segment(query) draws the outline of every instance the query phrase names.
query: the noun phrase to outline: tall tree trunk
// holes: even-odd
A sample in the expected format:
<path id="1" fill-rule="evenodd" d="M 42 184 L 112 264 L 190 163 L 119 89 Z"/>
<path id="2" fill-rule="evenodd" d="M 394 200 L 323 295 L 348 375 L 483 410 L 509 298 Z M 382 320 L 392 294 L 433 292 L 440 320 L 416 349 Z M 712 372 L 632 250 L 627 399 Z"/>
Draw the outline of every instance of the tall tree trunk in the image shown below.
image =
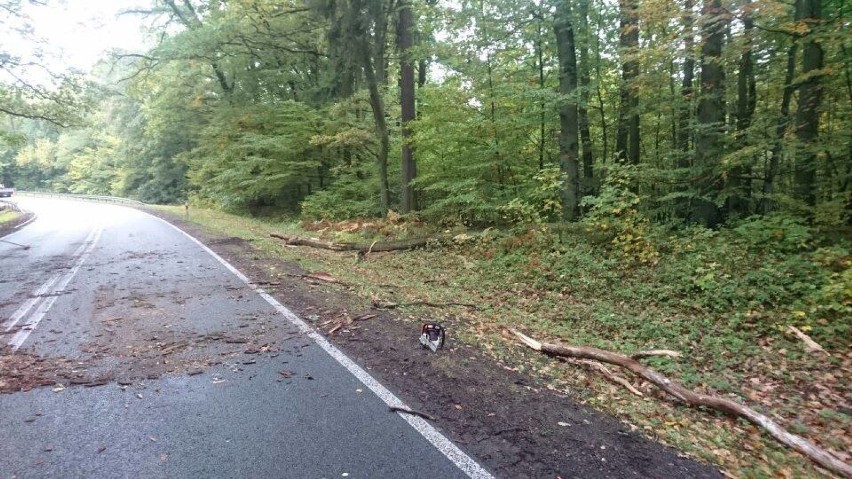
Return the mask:
<path id="1" fill-rule="evenodd" d="M 376 42 L 381 41 L 378 37 L 374 38 L 370 35 L 369 29 L 372 22 L 364 14 L 363 2 L 356 0 L 351 3 L 358 22 L 355 28 L 355 34 L 354 42 L 362 65 L 369 94 L 369 100 L 375 123 L 376 133 L 379 138 L 380 144 L 377 159 L 380 189 L 380 210 L 383 215 L 387 213 L 390 204 L 388 174 L 389 135 L 386 122 L 384 106 L 379 88 L 379 83 L 376 72 L 376 64 L 373 57 L 379 50 L 369 41 L 372 37 Z M 380 58 L 375 60 L 382 63 Z M 368 16 L 371 12 L 366 12 Z"/>
<path id="2" fill-rule="evenodd" d="M 756 83 L 753 69 L 752 50 L 752 38 L 754 23 L 752 16 L 750 0 L 744 0 L 742 12 L 744 47 L 740 58 L 737 82 L 736 125 L 738 148 L 743 148 L 747 146 L 746 133 L 751 124 L 756 105 Z M 750 196 L 750 165 L 737 165 L 731 168 L 728 177 L 728 190 L 727 208 L 729 213 L 736 215 L 746 215 L 748 211 L 748 200 Z"/>
<path id="3" fill-rule="evenodd" d="M 374 0 L 374 31 L 373 33 L 375 53 L 374 60 L 375 70 L 378 84 L 384 86 L 388 84 L 388 59 L 386 54 L 387 46 L 387 37 L 389 12 L 393 11 L 395 0 Z"/>
<path id="4" fill-rule="evenodd" d="M 398 43 L 401 59 L 400 97 L 401 105 L 402 148 L 401 179 L 402 183 L 401 198 L 401 213 L 407 213 L 416 209 L 415 195 L 411 183 L 416 176 L 416 166 L 413 149 L 410 142 L 411 138 L 410 122 L 414 120 L 416 115 L 415 106 L 415 93 L 414 62 L 411 56 L 413 20 L 412 7 L 408 0 L 402 0 L 399 5 Z"/>
<path id="5" fill-rule="evenodd" d="M 567 1 L 557 2 L 554 20 L 554 29 L 557 46 L 557 54 L 559 62 L 559 91 L 562 96 L 560 103 L 559 112 L 561 131 L 559 141 L 559 160 L 560 168 L 565 177 L 565 184 L 562 189 L 563 211 L 563 219 L 573 221 L 579 218 L 579 203 L 581 195 L 579 182 L 578 139 L 578 110 L 577 101 L 575 96 L 578 82 L 576 52 L 570 6 Z"/>
<path id="6" fill-rule="evenodd" d="M 698 124 L 695 143 L 695 152 L 696 164 L 700 168 L 701 176 L 699 183 L 701 197 L 694 202 L 692 214 L 694 220 L 708 227 L 715 227 L 723 220 L 715 201 L 721 185 L 717 170 L 724 150 L 722 144 L 726 110 L 724 87 L 725 76 L 722 61 L 722 52 L 726 28 L 728 20 L 726 11 L 722 8 L 721 0 L 705 0 L 702 9 L 703 22 L 702 31 L 702 49 L 700 81 L 701 89 L 697 116 Z"/>
<path id="7" fill-rule="evenodd" d="M 603 77 L 601 70 L 603 61 L 602 54 L 601 35 L 595 34 L 594 36 L 596 40 L 595 49 L 596 95 L 598 103 L 596 107 L 599 111 L 601 131 L 602 146 L 601 163 L 604 163 L 609 160 L 609 126 L 606 117 L 606 104 L 604 100 L 602 91 Z M 597 18 L 596 32 L 602 31 L 603 16 L 599 14 Z"/>
<path id="8" fill-rule="evenodd" d="M 538 75 L 538 87 L 542 92 L 545 87 L 545 73 L 543 43 L 543 31 L 542 24 L 544 20 L 544 14 L 539 10 L 537 13 L 537 39 L 535 44 Z M 546 109 L 544 100 L 542 99 L 539 104 L 540 111 L 539 126 L 538 151 L 539 169 L 544 169 L 544 162 L 546 142 L 545 133 L 546 135 Z"/>
<path id="9" fill-rule="evenodd" d="M 691 136 L 692 126 L 693 106 L 695 61 L 693 55 L 694 42 L 693 19 L 693 11 L 694 5 L 693 0 L 686 0 L 683 14 L 684 34 L 684 47 L 685 53 L 683 67 L 683 74 L 681 88 L 682 103 L 680 107 L 677 143 L 682 155 L 678 162 L 678 168 L 687 168 L 691 167 L 689 141 Z"/>
<path id="10" fill-rule="evenodd" d="M 589 121 L 588 108 L 590 97 L 590 86 L 589 45 L 590 37 L 588 20 L 589 0 L 579 0 L 580 37 L 579 46 L 579 76 L 580 102 L 578 110 L 580 139 L 582 156 L 583 176 L 582 182 L 583 194 L 594 194 L 595 187 L 592 144 Z"/>
<path id="11" fill-rule="evenodd" d="M 792 44 L 788 50 L 783 93 L 776 128 L 775 142 L 765 170 L 762 190 L 763 196 L 761 212 L 768 215 L 774 208 L 774 202 L 772 198 L 783 152 L 784 140 L 790 118 L 790 106 L 795 88 L 793 82 L 795 75 L 795 62 L 798 49 L 798 45 L 794 39 Z M 799 9 L 797 5 L 796 19 Z"/>
<path id="12" fill-rule="evenodd" d="M 806 79 L 800 84 L 798 106 L 796 116 L 796 137 L 802 144 L 802 151 L 797 156 L 794 171 L 794 196 L 809 206 L 814 206 L 816 202 L 815 186 L 817 154 L 815 150 L 819 132 L 819 112 L 822 96 L 821 73 L 819 72 L 823 67 L 823 53 L 820 43 L 813 38 L 813 28 L 822 22 L 822 7 L 821 0 L 800 0 L 802 9 L 802 19 L 808 25 L 809 31 L 803 44 L 802 74 Z"/>
<path id="13" fill-rule="evenodd" d="M 640 160 L 640 131 L 639 104 L 637 92 L 638 87 L 635 83 L 639 73 L 638 51 L 639 39 L 638 8 L 634 0 L 619 0 L 620 24 L 619 44 L 622 69 L 622 81 L 619 88 L 620 94 L 619 120 L 616 141 L 616 152 L 620 160 L 626 160 L 632 164 L 638 164 Z"/>

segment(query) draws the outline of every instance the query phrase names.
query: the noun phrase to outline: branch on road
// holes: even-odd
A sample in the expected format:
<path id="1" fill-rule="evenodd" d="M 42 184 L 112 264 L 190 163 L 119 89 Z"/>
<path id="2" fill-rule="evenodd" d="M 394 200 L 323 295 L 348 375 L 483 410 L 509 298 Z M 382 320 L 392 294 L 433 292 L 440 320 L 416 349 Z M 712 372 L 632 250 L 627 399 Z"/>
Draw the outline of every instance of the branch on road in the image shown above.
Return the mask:
<path id="1" fill-rule="evenodd" d="M 434 422 L 436 419 L 432 416 L 426 413 L 406 408 L 402 407 L 394 406 L 390 406 L 389 409 L 390 412 L 399 412 L 414 415 Z"/>
<path id="2" fill-rule="evenodd" d="M 540 342 L 515 330 L 511 330 L 524 344 L 532 349 L 551 356 L 599 361 L 621 367 L 646 380 L 690 407 L 704 406 L 733 416 L 742 418 L 763 429 L 779 442 L 801 453 L 820 466 L 844 477 L 852 478 L 852 466 L 807 439 L 789 432 L 767 416 L 729 399 L 713 395 L 697 393 L 685 387 L 654 370 L 643 365 L 633 358 L 609 351 L 589 347 Z"/>

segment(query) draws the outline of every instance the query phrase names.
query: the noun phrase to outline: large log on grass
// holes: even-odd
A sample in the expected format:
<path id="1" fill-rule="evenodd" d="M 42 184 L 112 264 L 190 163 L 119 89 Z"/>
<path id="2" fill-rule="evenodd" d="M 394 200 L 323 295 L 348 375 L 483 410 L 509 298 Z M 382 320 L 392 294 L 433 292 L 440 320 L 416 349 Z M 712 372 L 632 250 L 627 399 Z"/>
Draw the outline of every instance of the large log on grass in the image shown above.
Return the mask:
<path id="1" fill-rule="evenodd" d="M 270 232 L 270 236 L 284 241 L 286 245 L 303 246 L 334 251 L 355 251 L 363 253 L 395 251 L 413 249 L 424 246 L 431 241 L 439 241 L 443 239 L 441 236 L 435 237 L 416 238 L 408 240 L 366 243 L 336 243 L 310 238 L 288 237 Z"/>
<path id="2" fill-rule="evenodd" d="M 845 462 L 803 437 L 790 433 L 770 418 L 748 407 L 729 399 L 711 395 L 694 392 L 630 357 L 597 348 L 540 342 L 517 331 L 511 331 L 527 346 L 537 351 L 553 356 L 594 360 L 618 366 L 628 370 L 658 387 L 687 405 L 693 407 L 703 406 L 745 419 L 768 432 L 771 436 L 781 443 L 803 454 L 821 467 L 847 478 L 852 478 L 852 465 Z"/>

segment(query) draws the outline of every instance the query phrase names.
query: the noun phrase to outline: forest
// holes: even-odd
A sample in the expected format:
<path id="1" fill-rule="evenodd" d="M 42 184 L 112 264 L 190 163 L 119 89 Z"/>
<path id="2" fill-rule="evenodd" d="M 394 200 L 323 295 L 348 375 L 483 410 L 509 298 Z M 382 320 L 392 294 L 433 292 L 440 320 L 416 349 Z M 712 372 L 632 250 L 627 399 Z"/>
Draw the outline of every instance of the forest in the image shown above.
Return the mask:
<path id="1" fill-rule="evenodd" d="M 694 347 L 696 365 L 677 369 L 687 385 L 726 393 L 756 387 L 753 399 L 769 408 L 780 405 L 824 446 L 842 456 L 852 441 L 849 376 L 852 305 L 852 68 L 849 6 L 842 0 L 303 0 L 152 0 L 149 7 L 122 12 L 143 19 L 156 43 L 149 51 L 114 51 L 89 72 L 56 75 L 51 86 L 31 85 L 23 74 L 28 60 L 0 53 L 0 182 L 24 190 L 122 196 L 153 204 L 182 205 L 256 219 L 264 224 L 297 223 L 309 232 L 348 239 L 365 224 L 395 239 L 452 230 L 455 246 L 478 262 L 467 270 L 434 252 L 412 253 L 409 269 L 442 266 L 466 279 L 457 289 L 469 295 L 491 290 L 494 305 L 522 319 L 492 319 L 496 324 L 517 321 L 548 337 L 621 350 L 656 344 Z M 723 453 L 753 439 L 749 430 L 734 428 L 733 438 L 717 437 L 695 453 L 748 476 L 813 473 L 763 442 L 759 466 Z M 26 31 L 18 0 L 3 0 L 4 27 Z M 806 354 L 787 326 L 808 334 L 829 356 Z M 810 379 L 828 371 L 830 395 L 804 391 Z M 624 416 L 653 415 L 647 409 L 600 405 Z M 471 337 L 498 344 L 499 332 L 470 328 Z M 769 390 L 758 388 L 770 368 L 776 384 Z M 660 433 L 675 445 L 684 440 L 680 433 Z M 785 367 L 769 366 L 780 349 Z M 710 435 L 717 418 L 697 428 Z M 499 358 L 511 352 L 488 349 Z"/>

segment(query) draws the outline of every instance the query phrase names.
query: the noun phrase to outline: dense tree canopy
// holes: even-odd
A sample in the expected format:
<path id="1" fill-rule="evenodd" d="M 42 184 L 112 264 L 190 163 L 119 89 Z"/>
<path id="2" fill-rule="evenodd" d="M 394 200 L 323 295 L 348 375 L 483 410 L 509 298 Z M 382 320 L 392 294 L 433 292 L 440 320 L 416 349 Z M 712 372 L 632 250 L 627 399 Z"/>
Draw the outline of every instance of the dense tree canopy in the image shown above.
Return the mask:
<path id="1" fill-rule="evenodd" d="M 425 2 L 362 0 L 287 2 L 264 0 L 156 0 L 146 9 L 126 13 L 150 18 L 159 42 L 147 52 L 117 52 L 89 73 L 96 87 L 82 88 L 67 80 L 45 87 L 29 85 L 16 67 L 37 62 L 0 53 L 0 68 L 7 72 L 0 85 L 3 128 L 0 164 L 3 181 L 25 188 L 131 196 L 149 202 L 201 201 L 233 210 L 290 212 L 329 218 L 382 215 L 389 209 L 416 210 L 427 219 L 480 225 L 581 219 L 610 208 L 609 215 L 636 214 L 651 221 L 698 223 L 711 226 L 755 215 L 786 214 L 827 226 L 848 223 L 852 201 L 852 77 L 846 4 L 831 0 L 701 0 L 626 0 L 615 3 L 589 0 Z M 5 26 L 26 30 L 17 1 L 5 0 Z"/>

